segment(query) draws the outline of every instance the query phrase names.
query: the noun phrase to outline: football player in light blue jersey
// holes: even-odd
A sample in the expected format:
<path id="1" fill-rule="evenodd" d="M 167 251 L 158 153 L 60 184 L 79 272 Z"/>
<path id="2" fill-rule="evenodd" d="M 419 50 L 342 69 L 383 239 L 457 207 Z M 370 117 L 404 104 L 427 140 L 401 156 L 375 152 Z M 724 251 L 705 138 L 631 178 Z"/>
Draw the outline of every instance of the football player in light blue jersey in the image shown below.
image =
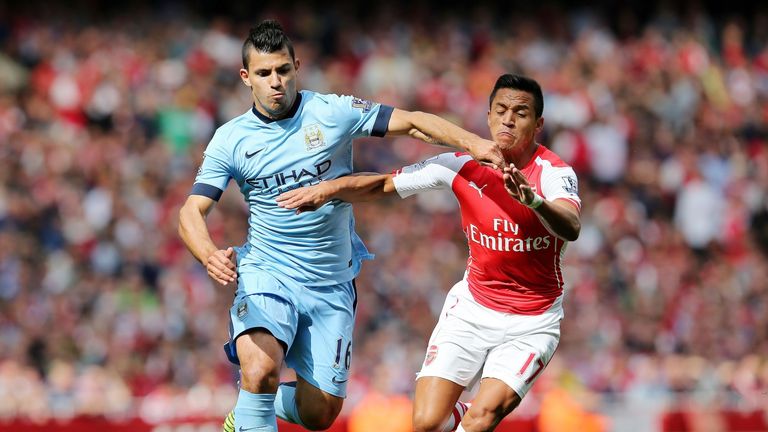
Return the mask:
<path id="1" fill-rule="evenodd" d="M 191 193 L 180 212 L 179 234 L 194 256 L 205 265 L 211 278 L 223 285 L 237 282 L 236 296 L 230 311 L 230 342 L 224 347 L 230 360 L 241 367 L 240 393 L 233 413 L 227 419 L 224 430 L 249 431 L 276 431 L 276 415 L 311 430 L 328 429 L 342 408 L 350 366 L 356 295 L 354 281 L 362 260 L 371 258 L 355 231 L 351 205 L 338 201 L 317 211 L 298 214 L 277 206 L 276 197 L 283 192 L 352 173 L 352 140 L 357 137 L 408 134 L 428 142 L 446 144 L 469 152 L 477 159 L 498 167 L 504 162 L 497 144 L 483 139 L 431 114 L 401 110 L 348 96 L 326 95 L 296 89 L 299 64 L 290 41 L 277 21 L 265 21 L 253 28 L 243 45 L 243 69 L 239 70 L 243 83 L 250 88 L 254 107 L 220 127 L 209 143 Z M 249 208 L 249 233 L 244 247 L 221 249 L 212 242 L 204 220 L 232 178 L 236 182 Z M 283 361 L 297 372 L 297 382 L 279 384 L 279 374 Z"/>

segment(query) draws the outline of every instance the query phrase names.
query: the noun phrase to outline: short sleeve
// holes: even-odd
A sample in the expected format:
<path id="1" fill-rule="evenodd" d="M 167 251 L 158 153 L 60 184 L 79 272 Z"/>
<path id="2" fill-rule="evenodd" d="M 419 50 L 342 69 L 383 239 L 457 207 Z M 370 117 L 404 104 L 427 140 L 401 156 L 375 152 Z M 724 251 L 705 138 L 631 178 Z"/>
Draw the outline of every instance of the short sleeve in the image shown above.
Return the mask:
<path id="1" fill-rule="evenodd" d="M 393 107 L 376 103 L 351 96 L 343 95 L 345 96 L 338 96 L 336 102 L 350 129 L 350 133 L 353 138 L 368 136 L 382 137 L 386 134 L 389 122 L 393 112 Z"/>
<path id="2" fill-rule="evenodd" d="M 547 169 L 542 173 L 541 184 L 541 193 L 544 198 L 549 201 L 553 201 L 557 199 L 566 199 L 574 203 L 580 210 L 581 202 L 578 193 L 578 181 L 575 173 L 572 168 L 566 166 Z"/>
<path id="3" fill-rule="evenodd" d="M 226 151 L 226 141 L 224 132 L 220 128 L 213 136 L 204 153 L 203 161 L 198 171 L 193 188 L 190 195 L 203 195 L 217 201 L 226 188 L 229 181 L 232 177 L 232 168 L 233 162 L 231 153 Z"/>
<path id="4" fill-rule="evenodd" d="M 459 155 L 455 153 L 444 153 L 408 166 L 394 172 L 393 180 L 395 188 L 400 196 L 404 198 L 424 190 L 437 190 L 450 188 L 457 174 L 464 164 L 472 158 L 467 155 Z"/>

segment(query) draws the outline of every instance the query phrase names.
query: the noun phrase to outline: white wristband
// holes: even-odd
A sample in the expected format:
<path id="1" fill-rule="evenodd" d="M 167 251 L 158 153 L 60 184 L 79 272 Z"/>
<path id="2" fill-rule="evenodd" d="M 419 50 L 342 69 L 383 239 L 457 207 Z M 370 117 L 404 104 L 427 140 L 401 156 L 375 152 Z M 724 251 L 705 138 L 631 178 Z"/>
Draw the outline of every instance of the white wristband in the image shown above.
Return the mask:
<path id="1" fill-rule="evenodd" d="M 531 202 L 527 204 L 524 204 L 531 209 L 535 209 L 542 205 L 544 201 L 543 197 L 536 193 L 534 193 L 534 196 Z"/>

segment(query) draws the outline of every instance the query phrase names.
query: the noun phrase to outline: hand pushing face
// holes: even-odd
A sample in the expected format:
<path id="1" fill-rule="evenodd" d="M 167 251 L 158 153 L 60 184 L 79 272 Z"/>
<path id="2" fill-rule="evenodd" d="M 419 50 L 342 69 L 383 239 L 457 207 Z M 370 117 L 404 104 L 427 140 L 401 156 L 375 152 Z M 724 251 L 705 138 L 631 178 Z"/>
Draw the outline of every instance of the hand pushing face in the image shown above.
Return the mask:
<path id="1" fill-rule="evenodd" d="M 536 116 L 534 105 L 534 96 L 530 93 L 515 89 L 503 88 L 498 90 L 492 102 L 488 115 L 488 125 L 490 129 L 492 139 L 497 142 L 503 153 L 522 153 L 530 146 L 535 144 L 535 136 L 543 126 L 543 118 Z"/>

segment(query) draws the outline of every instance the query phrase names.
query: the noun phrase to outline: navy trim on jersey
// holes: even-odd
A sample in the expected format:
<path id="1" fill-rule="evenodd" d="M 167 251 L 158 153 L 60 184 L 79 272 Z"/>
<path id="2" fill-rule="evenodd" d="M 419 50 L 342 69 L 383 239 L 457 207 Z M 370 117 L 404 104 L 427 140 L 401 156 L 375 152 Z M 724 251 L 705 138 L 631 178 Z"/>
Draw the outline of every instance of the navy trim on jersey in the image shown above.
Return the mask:
<path id="1" fill-rule="evenodd" d="M 203 183 L 195 183 L 189 195 L 199 195 L 207 197 L 213 199 L 214 201 L 218 201 L 223 193 L 221 189 L 211 185 Z"/>
<path id="2" fill-rule="evenodd" d="M 385 105 L 381 104 L 376 119 L 371 131 L 371 136 L 380 137 L 384 137 L 388 130 L 388 125 L 394 109 L 392 106 Z"/>
<path id="3" fill-rule="evenodd" d="M 353 307 L 353 314 L 356 313 L 357 306 L 358 302 L 358 296 L 356 284 L 356 280 L 354 278 L 352 281 L 353 290 L 354 294 Z"/>
<path id="4" fill-rule="evenodd" d="M 223 348 L 228 359 L 232 364 L 241 365 L 237 354 L 236 345 L 233 339 L 234 337 L 234 329 L 231 316 L 230 315 L 229 322 L 229 334 L 230 338 L 228 342 L 224 344 Z"/>
<path id="5" fill-rule="evenodd" d="M 273 119 L 262 114 L 255 107 L 255 103 L 252 107 L 252 111 L 254 115 L 265 123 L 271 123 L 275 121 L 290 118 L 294 116 L 298 110 L 301 104 L 302 100 L 302 94 L 299 92 L 297 92 L 297 96 L 295 101 L 293 105 L 287 114 L 283 117 L 279 119 Z"/>

